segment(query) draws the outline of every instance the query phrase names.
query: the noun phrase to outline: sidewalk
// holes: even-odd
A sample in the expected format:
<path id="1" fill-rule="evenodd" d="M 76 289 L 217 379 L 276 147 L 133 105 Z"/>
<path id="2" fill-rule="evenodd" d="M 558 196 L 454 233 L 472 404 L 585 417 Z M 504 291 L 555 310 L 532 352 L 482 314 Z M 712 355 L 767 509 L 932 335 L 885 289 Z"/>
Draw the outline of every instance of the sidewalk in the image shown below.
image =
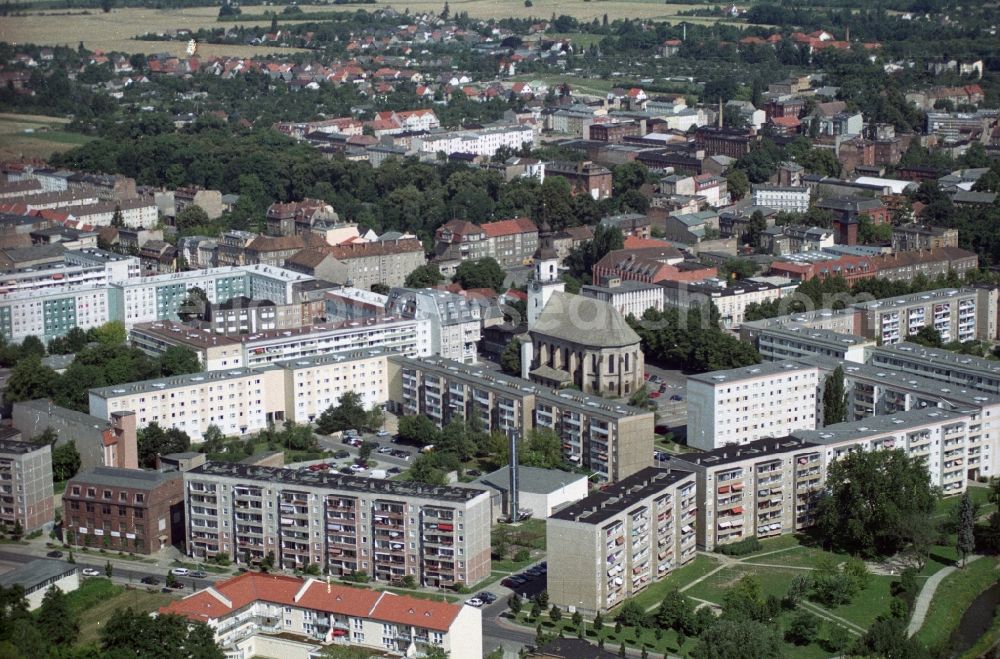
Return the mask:
<path id="1" fill-rule="evenodd" d="M 907 629 L 907 636 L 913 636 L 919 631 L 926 617 L 931 602 L 938 587 L 945 577 L 956 571 L 957 567 L 952 565 L 943 568 L 928 578 L 915 601 L 913 614 Z M 973 554 L 968 557 L 966 564 L 982 558 L 982 556 Z"/>

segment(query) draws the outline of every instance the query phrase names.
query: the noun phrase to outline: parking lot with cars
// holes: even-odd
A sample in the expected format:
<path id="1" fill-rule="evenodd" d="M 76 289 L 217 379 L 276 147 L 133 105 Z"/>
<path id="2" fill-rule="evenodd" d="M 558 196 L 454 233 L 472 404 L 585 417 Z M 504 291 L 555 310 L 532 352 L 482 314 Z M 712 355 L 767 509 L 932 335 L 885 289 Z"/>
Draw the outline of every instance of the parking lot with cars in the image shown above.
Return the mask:
<path id="1" fill-rule="evenodd" d="M 524 599 L 529 599 L 547 589 L 547 560 L 514 574 L 502 580 L 501 585 L 516 593 Z"/>

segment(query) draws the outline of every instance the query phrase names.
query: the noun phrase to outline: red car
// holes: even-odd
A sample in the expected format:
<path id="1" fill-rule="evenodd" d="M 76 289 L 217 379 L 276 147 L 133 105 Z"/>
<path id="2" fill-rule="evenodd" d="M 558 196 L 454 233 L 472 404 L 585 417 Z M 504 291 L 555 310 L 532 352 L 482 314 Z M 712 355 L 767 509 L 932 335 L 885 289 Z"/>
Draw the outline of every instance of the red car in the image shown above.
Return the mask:
<path id="1" fill-rule="evenodd" d="M 658 391 L 654 391 L 656 392 L 651 392 L 649 395 L 650 398 L 657 398 L 661 396 L 661 393 Z"/>

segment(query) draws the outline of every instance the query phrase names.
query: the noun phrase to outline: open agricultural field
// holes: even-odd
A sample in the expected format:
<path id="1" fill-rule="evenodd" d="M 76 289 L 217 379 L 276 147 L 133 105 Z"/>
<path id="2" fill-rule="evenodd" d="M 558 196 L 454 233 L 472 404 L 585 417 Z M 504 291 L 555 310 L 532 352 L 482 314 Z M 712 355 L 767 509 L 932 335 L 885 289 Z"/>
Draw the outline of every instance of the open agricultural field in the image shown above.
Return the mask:
<path id="1" fill-rule="evenodd" d="M 558 15 L 569 15 L 581 20 L 601 19 L 606 13 L 611 21 L 617 18 L 649 18 L 674 21 L 684 20 L 693 23 L 717 23 L 716 18 L 678 16 L 679 12 L 696 8 L 704 8 L 704 5 L 665 4 L 654 0 L 532 0 L 532 7 L 525 7 L 521 0 L 509 0 L 502 2 L 487 0 L 448 0 L 451 12 L 468 12 L 472 18 L 527 18 L 531 17 L 548 18 L 554 13 Z M 411 13 L 423 11 L 439 12 L 445 3 L 441 0 L 410 0 L 405 3 Z M 385 5 L 400 5 L 389 0 L 378 0 L 377 5 L 366 5 L 366 7 Z"/>
<path id="2" fill-rule="evenodd" d="M 70 149 L 89 140 L 86 136 L 61 130 L 61 126 L 69 121 L 65 119 L 36 115 L 0 113 L 0 160 L 28 158 L 46 158 L 54 153 Z"/>
<path id="3" fill-rule="evenodd" d="M 95 9 L 84 15 L 61 16 L 57 13 L 35 13 L 25 16 L 9 16 L 0 21 L 0 41 L 15 43 L 33 43 L 43 45 L 66 45 L 74 47 L 81 41 L 90 49 L 113 51 L 152 53 L 169 52 L 179 56 L 185 54 L 186 41 L 136 41 L 132 37 L 149 32 L 157 33 L 180 28 L 195 30 L 202 28 L 227 27 L 237 23 L 217 22 L 218 7 L 197 7 L 193 8 L 163 10 L 138 8 L 115 9 L 106 15 Z M 272 53 L 291 53 L 301 49 L 267 46 L 252 46 L 200 44 L 197 54 L 202 57 L 225 56 L 262 56 Z M 244 27 L 256 25 L 252 22 L 241 22 Z M 260 25 L 269 25 L 270 21 L 262 21 Z"/>

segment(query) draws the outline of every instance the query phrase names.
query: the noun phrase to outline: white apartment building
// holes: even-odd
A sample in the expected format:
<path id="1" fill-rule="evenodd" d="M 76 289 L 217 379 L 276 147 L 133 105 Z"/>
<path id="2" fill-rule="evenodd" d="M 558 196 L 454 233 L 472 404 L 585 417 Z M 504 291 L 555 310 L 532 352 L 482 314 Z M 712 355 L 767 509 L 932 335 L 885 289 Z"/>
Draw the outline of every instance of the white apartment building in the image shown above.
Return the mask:
<path id="1" fill-rule="evenodd" d="M 957 353 L 945 350 L 930 348 L 907 342 L 897 344 L 873 347 L 869 351 L 868 363 L 873 366 L 891 369 L 971 390 L 981 391 L 994 395 L 1000 395 L 1000 362 Z"/>
<path id="2" fill-rule="evenodd" d="M 491 574 L 490 532 L 491 516 L 490 494 L 480 489 L 454 486 L 435 486 L 412 482 L 231 463 L 208 462 L 184 473 L 185 522 L 187 526 L 187 553 L 194 558 L 209 559 L 222 553 L 240 565 L 255 564 L 274 551 L 276 565 L 290 569 L 316 564 L 339 576 L 362 570 L 378 581 L 390 582 L 410 576 L 423 586 L 447 587 L 456 583 L 475 584 Z"/>
<path id="3" fill-rule="evenodd" d="M 424 656 L 433 648 L 454 659 L 479 659 L 483 656 L 481 610 L 459 603 L 437 602 L 383 591 L 353 588 L 316 579 L 248 572 L 215 584 L 161 608 L 159 613 L 180 615 L 194 622 L 205 622 L 213 632 L 215 641 L 229 657 L 275 656 L 286 657 L 318 656 L 326 645 L 361 647 L 393 655 Z"/>
<path id="4" fill-rule="evenodd" d="M 116 254 L 97 249 L 86 249 L 77 251 L 68 251 L 64 253 L 64 262 L 50 266 L 28 268 L 0 273 L 0 302 L 7 294 L 28 291 L 66 290 L 76 287 L 94 287 L 127 280 L 130 277 L 138 276 L 140 268 L 138 258 Z"/>
<path id="5" fill-rule="evenodd" d="M 176 427 L 188 433 L 194 442 L 200 442 L 203 434 L 210 425 L 215 425 L 226 435 L 245 435 L 288 420 L 300 423 L 310 422 L 330 405 L 336 404 L 343 393 L 353 391 L 359 394 L 365 408 L 385 403 L 388 396 L 387 361 L 390 351 L 372 349 L 288 361 L 255 368 L 238 368 L 143 381 L 94 389 L 89 392 L 90 414 L 108 420 L 113 412 L 132 411 L 136 416 L 137 428 L 143 428 L 154 422 L 163 427 Z"/>
<path id="6" fill-rule="evenodd" d="M 422 357 L 432 355 L 435 334 L 429 319 L 405 319 L 387 317 L 364 320 L 325 323 L 282 330 L 275 330 L 245 335 L 222 336 L 205 329 L 197 329 L 167 320 L 137 325 L 130 330 L 130 341 L 151 356 L 159 356 L 171 346 L 183 346 L 195 352 L 206 369 L 258 367 L 277 362 L 365 348 L 390 350 L 396 354 L 413 357 Z"/>
<path id="7" fill-rule="evenodd" d="M 293 301 L 294 286 L 296 282 L 313 281 L 313 277 L 300 273 L 265 265 L 231 266 L 134 278 L 112 285 L 112 296 L 115 306 L 115 317 L 123 321 L 127 327 L 140 323 L 166 319 L 175 319 L 178 309 L 187 298 L 192 288 L 198 288 L 204 291 L 209 301 L 213 303 L 223 302 L 238 296 L 246 296 L 256 300 L 267 299 L 279 305 L 287 304 Z"/>
<path id="8" fill-rule="evenodd" d="M 823 329 L 814 329 L 801 324 L 791 323 L 784 326 L 776 326 L 760 329 L 756 334 L 757 350 L 766 361 L 779 361 L 806 358 L 812 356 L 822 356 L 846 362 L 863 363 L 867 360 L 866 354 L 868 350 L 875 347 L 875 341 L 861 336 L 841 333 Z"/>
<path id="9" fill-rule="evenodd" d="M 622 280 L 617 277 L 605 279 L 601 285 L 585 285 L 581 287 L 580 294 L 586 297 L 591 297 L 609 303 L 625 317 L 631 315 L 637 318 L 641 318 L 644 312 L 651 308 L 662 311 L 664 307 L 664 289 L 661 285 L 631 280 Z"/>
<path id="10" fill-rule="evenodd" d="M 686 310 L 712 303 L 719 312 L 719 323 L 722 328 L 735 331 L 741 327 L 744 321 L 746 308 L 750 303 L 760 304 L 780 299 L 783 291 L 782 287 L 763 282 L 744 279 L 734 281 L 712 280 L 692 283 L 670 281 L 659 284 L 663 294 L 663 307 Z"/>
<path id="11" fill-rule="evenodd" d="M 805 186 L 797 187 L 788 186 L 754 185 L 752 189 L 752 205 L 770 208 L 780 211 L 796 213 L 805 213 L 809 210 L 811 189 Z"/>
<path id="12" fill-rule="evenodd" d="M 741 444 L 768 437 L 783 437 L 795 430 L 815 429 L 817 421 L 817 393 L 819 382 L 819 368 L 789 361 L 781 362 L 770 362 L 748 367 L 689 376 L 687 380 L 688 414 L 688 445 L 704 450 L 711 450 L 731 444 Z"/>
<path id="13" fill-rule="evenodd" d="M 480 301 L 445 291 L 430 289 L 393 288 L 390 292 L 385 307 L 386 313 L 401 318 L 423 320 L 430 322 L 431 350 L 430 354 L 468 364 L 477 363 L 477 345 L 481 337 L 482 309 Z"/>
<path id="14" fill-rule="evenodd" d="M 697 516 L 695 477 L 691 471 L 648 467 L 555 513 L 546 522 L 547 548 L 550 555 L 559 559 L 549 561 L 547 582 L 550 599 L 555 605 L 565 608 L 571 607 L 592 614 L 612 609 L 696 557 L 695 529 Z"/>
<path id="15" fill-rule="evenodd" d="M 115 319 L 109 286 L 103 285 L 81 285 L 63 290 L 56 289 L 26 290 L 0 296 L 0 333 L 7 342 L 19 342 L 29 335 L 37 336 L 45 342 L 64 335 L 75 326 L 85 330 L 96 327 Z"/>
<path id="16" fill-rule="evenodd" d="M 419 152 L 427 154 L 435 154 L 442 152 L 446 154 L 457 153 L 466 153 L 489 157 L 493 157 L 500 148 L 505 147 L 519 151 L 526 145 L 535 145 L 535 134 L 531 126 L 514 125 L 489 127 L 476 130 L 469 130 L 432 134 L 413 138 L 414 145 Z"/>

